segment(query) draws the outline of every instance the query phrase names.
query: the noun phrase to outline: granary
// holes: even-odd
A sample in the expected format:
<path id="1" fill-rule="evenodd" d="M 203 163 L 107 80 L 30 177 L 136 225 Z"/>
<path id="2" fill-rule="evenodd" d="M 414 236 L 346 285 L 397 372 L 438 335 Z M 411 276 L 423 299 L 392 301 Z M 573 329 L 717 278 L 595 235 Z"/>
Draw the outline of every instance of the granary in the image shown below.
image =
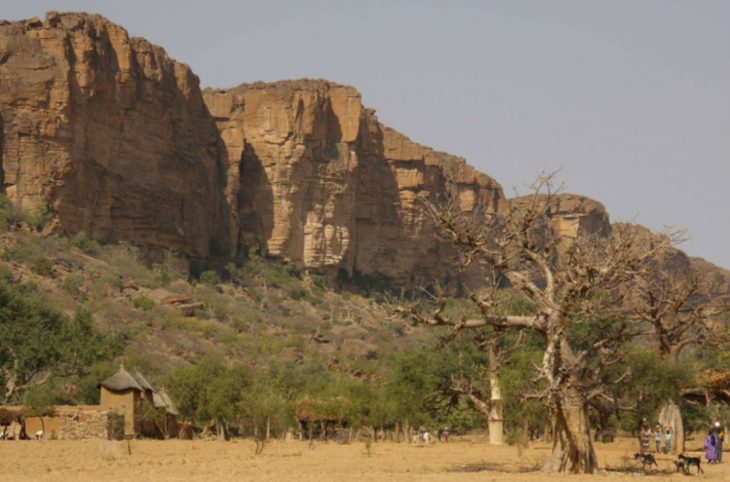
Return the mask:
<path id="1" fill-rule="evenodd" d="M 0 406 L 0 439 L 30 437 L 40 434 L 44 438 L 55 438 L 68 440 L 110 438 L 125 436 L 167 437 L 177 435 L 178 427 L 176 419 L 178 412 L 173 402 L 164 390 L 158 390 L 136 369 L 128 370 L 122 365 L 118 371 L 98 385 L 100 392 L 100 404 L 81 406 L 54 406 L 52 414 L 41 417 L 23 415 L 24 406 Z"/>
<path id="2" fill-rule="evenodd" d="M 138 435 L 151 436 L 158 436 L 173 433 L 176 429 L 176 417 L 178 413 L 176 407 L 164 390 L 158 390 L 136 369 L 127 370 L 122 364 L 117 372 L 99 384 L 100 392 L 100 409 L 118 413 L 124 417 L 124 436 L 134 436 Z M 160 411 L 164 411 L 163 417 L 149 415 Z"/>

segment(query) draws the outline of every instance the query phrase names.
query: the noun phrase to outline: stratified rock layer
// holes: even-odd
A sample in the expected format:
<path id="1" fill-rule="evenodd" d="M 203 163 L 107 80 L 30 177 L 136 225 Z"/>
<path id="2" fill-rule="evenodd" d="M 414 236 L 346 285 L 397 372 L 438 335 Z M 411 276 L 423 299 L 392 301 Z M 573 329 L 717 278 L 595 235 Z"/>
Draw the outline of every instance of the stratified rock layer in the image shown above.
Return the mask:
<path id="1" fill-rule="evenodd" d="M 420 194 L 456 199 L 463 210 L 479 205 L 498 212 L 508 207 L 498 182 L 472 168 L 462 159 L 421 146 L 378 122 L 373 110 L 363 107 L 359 93 L 352 87 L 310 80 L 247 84 L 228 90 L 200 91 L 198 79 L 185 65 L 171 60 L 162 49 L 140 38 L 130 38 L 124 29 L 97 15 L 49 13 L 43 21 L 0 22 L 0 190 L 25 211 L 46 211 L 54 215 L 53 228 L 70 233 L 82 232 L 101 241 L 125 240 L 155 250 L 173 250 L 193 258 L 240 253 L 253 246 L 312 268 L 372 279 L 394 286 L 413 287 L 454 278 L 452 249 L 435 237 L 417 201 Z M 603 205 L 582 196 L 558 195 L 549 217 L 566 241 L 583 233 L 606 235 L 611 229 Z M 675 257 L 676 270 L 690 262 L 683 254 Z M 727 271 L 718 270 L 712 274 L 727 282 Z M 478 273 L 459 274 L 462 282 Z M 703 270 L 710 270 L 699 261 L 691 261 Z"/>
<path id="2" fill-rule="evenodd" d="M 444 276 L 451 259 L 449 248 L 434 237 L 418 204 L 419 193 L 455 197 L 464 209 L 471 209 L 479 202 L 497 211 L 505 201 L 498 182 L 472 168 L 462 159 L 421 146 L 379 123 L 373 111 L 362 106 L 360 94 L 353 88 L 324 81 L 304 80 L 244 85 L 228 90 L 206 90 L 203 97 L 215 117 L 227 149 L 229 168 L 227 195 L 237 225 L 239 246 L 258 245 L 265 247 L 269 254 L 302 261 L 306 267 L 344 269 L 351 273 L 385 279 L 400 285 L 427 283 Z"/>
<path id="3" fill-rule="evenodd" d="M 220 152 L 217 129 L 203 102 L 197 78 L 186 65 L 171 60 L 162 49 L 140 38 L 130 38 L 124 29 L 97 15 L 49 13 L 44 22 L 37 19 L 0 25 L 0 179 L 4 193 L 17 205 L 29 211 L 49 211 L 56 215 L 56 227 L 69 232 L 84 232 L 100 241 L 126 240 L 150 247 L 175 250 L 196 258 L 208 255 L 211 240 L 225 245 L 225 208 L 222 195 L 224 173 L 219 165 Z"/>

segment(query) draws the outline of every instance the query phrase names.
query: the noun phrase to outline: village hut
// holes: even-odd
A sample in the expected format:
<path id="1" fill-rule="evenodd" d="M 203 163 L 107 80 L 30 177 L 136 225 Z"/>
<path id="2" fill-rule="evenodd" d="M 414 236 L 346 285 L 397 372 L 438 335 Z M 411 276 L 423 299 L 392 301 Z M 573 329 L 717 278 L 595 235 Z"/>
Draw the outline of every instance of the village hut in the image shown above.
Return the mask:
<path id="1" fill-rule="evenodd" d="M 324 398 L 311 398 L 307 396 L 299 400 L 296 406 L 295 414 L 299 427 L 300 438 L 305 436 L 311 440 L 315 435 L 319 435 L 320 439 L 326 440 L 330 432 L 335 434 L 342 431 L 348 427 L 347 413 L 351 410 L 352 402 L 343 396 Z"/>
<path id="2" fill-rule="evenodd" d="M 180 413 L 174 403 L 165 390 L 161 388 L 159 391 L 153 392 L 153 399 L 154 407 L 161 412 L 162 416 L 158 428 L 164 437 L 167 438 L 177 430 L 177 417 Z"/>
<path id="3" fill-rule="evenodd" d="M 176 423 L 177 409 L 164 391 L 160 392 L 136 369 L 127 370 L 122 364 L 117 372 L 99 384 L 100 392 L 100 406 L 102 410 L 109 410 L 121 414 L 124 418 L 124 436 L 163 436 L 169 433 L 174 433 Z M 146 416 L 150 413 L 161 413 L 163 418 L 162 424 L 158 419 Z"/>

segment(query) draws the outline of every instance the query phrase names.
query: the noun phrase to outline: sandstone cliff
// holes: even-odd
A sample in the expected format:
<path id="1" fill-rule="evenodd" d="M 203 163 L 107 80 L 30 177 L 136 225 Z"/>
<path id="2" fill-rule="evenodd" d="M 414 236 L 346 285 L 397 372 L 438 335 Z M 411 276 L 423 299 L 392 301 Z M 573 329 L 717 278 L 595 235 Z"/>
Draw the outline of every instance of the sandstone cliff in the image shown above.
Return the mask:
<path id="1" fill-rule="evenodd" d="M 586 196 L 564 193 L 552 195 L 547 215 L 553 228 L 557 234 L 567 241 L 574 239 L 581 235 L 588 235 L 607 236 L 611 230 L 609 216 L 603 204 Z M 534 196 L 521 196 L 509 200 L 510 204 L 530 203 Z"/>
<path id="2" fill-rule="evenodd" d="M 430 282 L 445 270 L 450 257 L 448 248 L 434 238 L 417 203 L 418 193 L 456 197 L 465 210 L 483 202 L 492 209 L 499 209 L 505 200 L 498 182 L 472 168 L 462 159 L 421 146 L 379 123 L 373 110 L 363 107 L 360 95 L 354 88 L 323 81 L 302 80 L 244 85 L 228 90 L 206 90 L 204 98 L 218 125 L 227 149 L 229 169 L 227 195 L 238 229 L 239 246 L 258 245 L 265 247 L 269 254 L 302 261 L 306 267 L 347 271 L 385 280 L 398 285 Z"/>
<path id="3" fill-rule="evenodd" d="M 140 38 L 130 38 L 124 29 L 97 15 L 48 13 L 44 21 L 34 19 L 0 25 L 0 175 L 3 190 L 12 201 L 28 211 L 49 211 L 56 215 L 56 227 L 69 232 L 82 232 L 104 241 L 127 240 L 153 248 L 172 249 L 193 257 L 208 256 L 211 239 L 226 240 L 218 232 L 227 220 L 221 192 L 223 181 L 216 127 L 203 102 L 196 77 L 187 66 L 171 60 L 162 49 Z"/>
<path id="4" fill-rule="evenodd" d="M 233 89 L 200 91 L 197 78 L 186 65 L 171 60 L 163 50 L 140 38 L 130 38 L 124 29 L 97 15 L 49 13 L 43 21 L 0 22 L 0 189 L 15 203 L 27 211 L 48 211 L 54 215 L 53 228 L 70 233 L 83 232 L 102 241 L 124 240 L 156 250 L 169 249 L 196 259 L 214 254 L 231 256 L 256 246 L 275 256 L 302 263 L 306 267 L 382 281 L 392 286 L 415 286 L 451 276 L 453 251 L 435 238 L 416 201 L 420 193 L 456 198 L 464 210 L 481 204 L 500 212 L 509 202 L 496 181 L 470 167 L 463 159 L 424 147 L 378 122 L 374 111 L 363 106 L 360 94 L 352 87 L 316 80 L 245 84 Z M 582 196 L 559 195 L 550 214 L 554 226 L 567 240 L 582 233 L 607 234 L 611 228 L 603 205 Z"/>

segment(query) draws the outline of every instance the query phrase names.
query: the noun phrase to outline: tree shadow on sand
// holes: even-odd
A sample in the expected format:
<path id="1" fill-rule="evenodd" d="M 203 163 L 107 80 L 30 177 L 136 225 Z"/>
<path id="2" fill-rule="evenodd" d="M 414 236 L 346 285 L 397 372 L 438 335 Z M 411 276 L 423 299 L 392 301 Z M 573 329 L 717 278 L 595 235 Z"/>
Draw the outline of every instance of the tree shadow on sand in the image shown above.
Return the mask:
<path id="1" fill-rule="evenodd" d="M 513 473 L 527 473 L 538 472 L 542 469 L 543 463 L 535 461 L 533 462 L 528 462 L 523 465 L 518 465 L 514 463 L 504 463 L 482 462 L 460 465 L 449 468 L 446 472 L 481 472 L 486 471 L 490 472 Z"/>

